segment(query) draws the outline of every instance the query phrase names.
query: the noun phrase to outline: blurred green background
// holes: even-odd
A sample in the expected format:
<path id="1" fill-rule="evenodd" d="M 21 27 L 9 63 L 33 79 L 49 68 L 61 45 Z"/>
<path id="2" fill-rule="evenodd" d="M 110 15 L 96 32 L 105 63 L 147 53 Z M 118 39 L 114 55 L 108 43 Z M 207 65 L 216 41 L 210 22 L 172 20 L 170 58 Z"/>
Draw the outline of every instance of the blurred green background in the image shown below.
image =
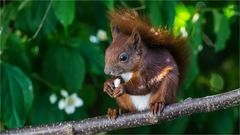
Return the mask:
<path id="1" fill-rule="evenodd" d="M 102 1 L 47 1 L 34 1 L 24 0 L 8 1 L 2 0 L 0 9 L 1 21 L 0 28 L 1 46 L 0 50 L 1 60 L 1 105 L 0 126 L 1 130 L 32 125 L 44 124 L 63 121 L 79 120 L 100 115 L 105 115 L 108 107 L 116 107 L 115 100 L 109 97 L 103 90 L 103 83 L 108 77 L 103 73 L 104 63 L 104 51 L 111 41 L 111 35 L 107 15 L 107 11 L 114 9 L 114 7 L 122 7 L 135 9 L 148 16 L 154 26 L 159 27 L 166 27 L 176 35 L 181 35 L 189 38 L 189 45 L 192 50 L 192 55 L 189 72 L 184 83 L 178 93 L 177 99 L 180 101 L 190 97 L 195 98 L 224 92 L 239 88 L 239 2 L 235 1 L 219 1 L 215 2 L 203 1 L 149 1 L 145 0 L 133 1 L 114 0 Z M 158 125 L 113 131 L 109 133 L 167 133 L 171 134 L 198 133 L 215 133 L 228 134 L 239 133 L 239 107 L 207 113 L 196 114 L 189 116 L 185 116 L 169 122 L 165 122 Z"/>

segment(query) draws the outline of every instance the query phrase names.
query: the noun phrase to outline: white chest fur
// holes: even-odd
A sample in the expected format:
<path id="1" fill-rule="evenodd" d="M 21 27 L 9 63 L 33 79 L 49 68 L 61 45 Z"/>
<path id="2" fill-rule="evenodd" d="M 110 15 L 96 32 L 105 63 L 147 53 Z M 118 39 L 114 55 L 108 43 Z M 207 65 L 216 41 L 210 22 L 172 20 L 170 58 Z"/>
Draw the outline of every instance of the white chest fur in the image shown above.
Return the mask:
<path id="1" fill-rule="evenodd" d="M 150 92 L 149 94 L 142 96 L 136 96 L 130 95 L 130 97 L 132 101 L 132 102 L 138 111 L 142 111 L 149 108 L 149 101 L 151 94 Z"/>
<path id="2" fill-rule="evenodd" d="M 121 74 L 122 79 L 126 82 L 128 82 L 132 77 L 133 73 L 132 72 L 129 72 Z"/>
<path id="3" fill-rule="evenodd" d="M 150 92 L 149 94 L 141 96 L 138 96 L 130 95 L 130 97 L 132 101 L 132 102 L 138 111 L 142 111 L 148 109 L 149 107 L 149 101 L 151 94 Z M 133 73 L 131 72 L 126 72 L 128 73 L 123 73 L 121 76 L 124 81 L 124 82 L 128 82 L 132 77 Z M 120 81 L 119 79 L 116 79 L 114 82 L 115 87 L 117 87 L 119 85 Z"/>

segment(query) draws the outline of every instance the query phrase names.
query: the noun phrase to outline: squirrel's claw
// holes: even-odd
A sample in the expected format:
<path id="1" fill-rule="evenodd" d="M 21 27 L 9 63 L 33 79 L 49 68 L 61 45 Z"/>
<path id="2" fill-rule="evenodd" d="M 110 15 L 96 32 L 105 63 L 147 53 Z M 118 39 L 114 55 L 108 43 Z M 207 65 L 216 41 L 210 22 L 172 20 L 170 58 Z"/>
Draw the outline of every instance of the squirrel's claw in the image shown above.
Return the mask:
<path id="1" fill-rule="evenodd" d="M 105 92 L 111 97 L 113 97 L 111 90 L 107 89 L 104 89 L 104 93 Z"/>
<path id="2" fill-rule="evenodd" d="M 122 85 L 118 86 L 113 92 L 113 97 L 116 97 L 114 98 L 121 96 L 123 93 L 124 95 L 124 89 Z"/>
<path id="3" fill-rule="evenodd" d="M 116 120 L 116 119 L 121 113 L 121 109 L 113 109 L 109 108 L 107 113 L 107 117 L 112 120 Z"/>
<path id="4" fill-rule="evenodd" d="M 165 105 L 165 104 L 158 102 L 153 104 L 152 104 L 150 108 L 150 112 L 151 111 L 153 115 L 160 115 L 160 114 L 162 111 Z"/>
<path id="5" fill-rule="evenodd" d="M 112 82 L 108 81 L 107 80 L 104 84 L 104 92 L 105 92 L 111 97 L 113 97 L 114 84 Z"/>

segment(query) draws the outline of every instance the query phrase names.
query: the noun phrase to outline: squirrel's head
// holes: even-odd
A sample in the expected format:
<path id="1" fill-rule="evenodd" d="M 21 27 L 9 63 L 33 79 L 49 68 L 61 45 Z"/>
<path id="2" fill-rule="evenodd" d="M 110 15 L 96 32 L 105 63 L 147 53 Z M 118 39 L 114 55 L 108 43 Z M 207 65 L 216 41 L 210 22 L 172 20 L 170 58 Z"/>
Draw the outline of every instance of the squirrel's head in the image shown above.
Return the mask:
<path id="1" fill-rule="evenodd" d="M 135 29 L 134 29 L 130 35 L 125 34 L 116 26 L 112 26 L 111 30 L 112 32 L 112 37 L 113 39 L 111 45 L 107 48 L 105 56 L 105 67 L 104 72 L 107 74 L 114 76 L 119 76 L 123 73 L 129 72 L 133 72 L 136 70 L 138 70 L 140 65 L 143 54 L 143 49 L 144 45 L 141 39 L 141 36 L 139 32 Z"/>

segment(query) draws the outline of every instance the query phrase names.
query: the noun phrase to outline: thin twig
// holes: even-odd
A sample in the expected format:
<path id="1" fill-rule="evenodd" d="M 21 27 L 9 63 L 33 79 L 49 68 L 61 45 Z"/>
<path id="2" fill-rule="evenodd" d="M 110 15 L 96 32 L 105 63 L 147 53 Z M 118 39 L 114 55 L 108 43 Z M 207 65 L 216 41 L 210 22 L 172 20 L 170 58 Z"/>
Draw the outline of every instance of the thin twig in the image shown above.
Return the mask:
<path id="1" fill-rule="evenodd" d="M 31 76 L 32 78 L 37 80 L 38 81 L 42 83 L 46 86 L 54 90 L 57 90 L 58 88 L 58 87 L 53 85 L 53 84 L 50 83 L 46 80 L 40 76 L 36 73 L 32 73 Z"/>
<path id="2" fill-rule="evenodd" d="M 225 109 L 231 107 L 240 105 L 240 88 L 234 90 L 224 93 L 216 95 L 210 96 L 194 99 L 188 98 L 187 100 L 167 106 L 165 108 L 161 114 L 157 116 L 154 116 L 148 111 L 133 113 L 124 114 L 120 116 L 115 120 L 110 120 L 105 116 L 101 116 L 87 119 L 80 121 L 63 122 L 49 125 L 45 125 L 34 127 L 27 127 L 20 129 L 14 129 L 5 131 L 0 134 L 92 134 L 114 130 L 123 128 L 127 128 L 143 126 L 155 124 L 165 121 L 169 121 L 182 116 L 186 115 L 190 115 L 194 113 L 206 112 L 217 111 L 215 110 Z"/>
<path id="3" fill-rule="evenodd" d="M 40 31 L 45 21 L 49 11 L 52 4 L 52 1 L 54 0 L 50 0 L 49 4 L 47 8 L 41 21 L 38 27 L 38 28 L 34 34 L 30 39 L 27 40 L 30 41 L 36 38 Z"/>

